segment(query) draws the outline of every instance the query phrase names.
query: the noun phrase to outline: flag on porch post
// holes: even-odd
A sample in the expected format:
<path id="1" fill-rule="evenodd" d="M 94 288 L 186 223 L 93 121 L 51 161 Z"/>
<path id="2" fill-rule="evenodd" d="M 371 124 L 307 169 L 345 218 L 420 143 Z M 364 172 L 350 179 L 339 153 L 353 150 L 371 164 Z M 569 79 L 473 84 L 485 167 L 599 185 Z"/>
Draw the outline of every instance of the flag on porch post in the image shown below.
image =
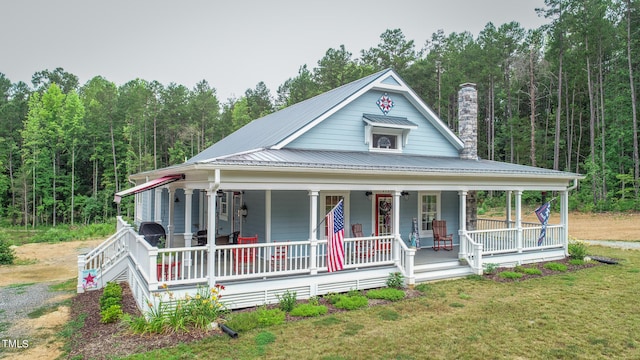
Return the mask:
<path id="1" fill-rule="evenodd" d="M 546 202 L 546 203 L 542 205 L 535 210 L 535 213 L 542 225 L 541 232 L 538 239 L 538 246 L 541 246 L 545 238 L 546 234 L 546 229 L 548 221 L 550 214 L 550 202 Z"/>
<path id="2" fill-rule="evenodd" d="M 344 266 L 344 213 L 343 200 L 340 201 L 326 216 L 327 229 L 328 234 L 327 243 L 327 263 L 328 271 L 331 272 L 342 270 Z"/>

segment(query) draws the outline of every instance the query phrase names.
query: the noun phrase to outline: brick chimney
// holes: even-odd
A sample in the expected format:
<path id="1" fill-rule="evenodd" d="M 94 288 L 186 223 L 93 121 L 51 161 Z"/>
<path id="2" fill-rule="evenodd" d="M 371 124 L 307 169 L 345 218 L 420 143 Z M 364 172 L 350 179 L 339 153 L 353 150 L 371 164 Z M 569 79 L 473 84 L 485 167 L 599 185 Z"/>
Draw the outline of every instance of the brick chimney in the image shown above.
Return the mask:
<path id="1" fill-rule="evenodd" d="M 470 83 L 465 83 L 460 86 L 460 89 L 458 95 L 458 112 L 459 116 L 458 129 L 458 135 L 460 139 L 464 144 L 464 148 L 460 151 L 460 158 L 477 160 L 477 114 L 478 110 L 477 101 L 477 95 L 476 84 Z"/>

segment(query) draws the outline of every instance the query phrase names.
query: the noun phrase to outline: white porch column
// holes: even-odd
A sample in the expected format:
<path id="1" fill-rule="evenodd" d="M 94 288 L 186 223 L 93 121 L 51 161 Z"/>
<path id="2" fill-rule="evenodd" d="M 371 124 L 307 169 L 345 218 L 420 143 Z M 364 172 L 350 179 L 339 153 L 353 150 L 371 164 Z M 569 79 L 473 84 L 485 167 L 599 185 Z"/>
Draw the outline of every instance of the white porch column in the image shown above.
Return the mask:
<path id="1" fill-rule="evenodd" d="M 272 242 L 271 232 L 272 226 L 272 222 L 271 224 L 272 218 L 272 194 L 271 190 L 266 190 L 265 193 L 265 242 L 269 243 Z"/>
<path id="2" fill-rule="evenodd" d="M 459 191 L 459 228 L 458 232 L 460 245 L 459 254 L 458 258 L 465 258 L 468 253 L 466 237 L 467 232 L 466 223 L 466 202 L 467 192 L 467 190 Z"/>
<path id="3" fill-rule="evenodd" d="M 169 188 L 168 187 L 169 210 L 168 224 L 167 226 L 168 238 L 166 243 L 166 247 L 169 248 L 173 246 L 174 224 L 174 193 L 173 189 Z"/>
<path id="4" fill-rule="evenodd" d="M 192 228 L 192 205 L 193 189 L 184 189 L 185 199 L 185 212 L 184 217 L 185 221 L 184 238 L 185 247 L 192 247 L 192 235 L 193 237 Z"/>
<path id="5" fill-rule="evenodd" d="M 157 224 L 162 222 L 161 215 L 162 194 L 162 188 L 157 188 L 154 190 L 155 194 L 155 203 L 154 216 L 154 220 Z"/>
<path id="6" fill-rule="evenodd" d="M 192 235 L 193 237 L 192 228 L 192 203 L 193 189 L 184 189 L 185 199 L 185 203 L 184 226 L 185 226 L 183 235 L 184 239 L 184 247 L 192 247 Z M 188 252 L 182 256 L 184 256 L 183 262 L 184 261 L 186 267 L 190 268 L 192 264 L 191 263 L 191 252 Z"/>
<path id="7" fill-rule="evenodd" d="M 523 248 L 523 238 L 522 215 L 522 190 L 517 190 L 516 193 L 516 217 L 515 224 L 517 231 L 516 245 L 518 253 L 521 253 Z"/>
<path id="8" fill-rule="evenodd" d="M 560 192 L 560 196 L 561 200 L 560 201 L 561 207 L 560 211 L 562 228 L 562 234 L 561 234 L 564 247 L 565 256 L 569 256 L 568 249 L 568 241 L 569 243 L 568 232 L 569 221 L 568 214 L 568 200 L 569 191 L 565 190 Z"/>
<path id="9" fill-rule="evenodd" d="M 310 230 L 309 237 L 311 245 L 310 246 L 310 271 L 311 275 L 317 275 L 317 238 L 318 216 L 317 211 L 318 199 L 319 191 L 309 191 L 310 201 Z"/>
<path id="10" fill-rule="evenodd" d="M 393 211 L 393 234 L 394 238 L 393 247 L 393 259 L 396 265 L 400 264 L 400 243 L 401 239 L 400 230 L 400 203 L 401 191 L 395 190 L 393 193 L 393 203 L 392 207 Z M 409 276 L 413 276 L 413 274 L 408 274 Z"/>
<path id="11" fill-rule="evenodd" d="M 207 265 L 207 270 L 209 285 L 210 289 L 215 286 L 215 278 L 214 274 L 215 264 L 215 230 L 217 225 L 215 220 L 217 195 L 217 188 L 211 186 L 207 191 L 208 208 L 207 229 L 207 244 L 208 248 Z"/>
<path id="12" fill-rule="evenodd" d="M 506 228 L 511 228 L 512 216 L 511 206 L 512 198 L 512 192 L 513 191 L 509 190 L 506 193 L 506 218 L 507 224 Z"/>

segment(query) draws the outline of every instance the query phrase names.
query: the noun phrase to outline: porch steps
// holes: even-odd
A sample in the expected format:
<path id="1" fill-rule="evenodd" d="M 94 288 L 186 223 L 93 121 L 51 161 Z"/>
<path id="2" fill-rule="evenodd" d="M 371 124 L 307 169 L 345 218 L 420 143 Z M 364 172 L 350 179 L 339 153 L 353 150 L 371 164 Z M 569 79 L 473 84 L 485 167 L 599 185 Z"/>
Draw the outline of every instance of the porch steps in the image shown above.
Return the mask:
<path id="1" fill-rule="evenodd" d="M 467 264 L 462 264 L 457 260 L 449 260 L 447 261 L 437 262 L 421 265 L 415 265 L 414 272 L 416 284 L 417 283 L 437 280 L 459 278 L 474 274 L 471 268 Z"/>

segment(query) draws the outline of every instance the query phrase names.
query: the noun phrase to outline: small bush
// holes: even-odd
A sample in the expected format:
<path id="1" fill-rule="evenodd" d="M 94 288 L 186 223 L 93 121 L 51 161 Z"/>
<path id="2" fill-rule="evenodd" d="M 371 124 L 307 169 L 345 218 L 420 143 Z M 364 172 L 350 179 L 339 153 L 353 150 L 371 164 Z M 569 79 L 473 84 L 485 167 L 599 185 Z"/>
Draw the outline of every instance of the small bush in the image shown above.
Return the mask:
<path id="1" fill-rule="evenodd" d="M 315 305 L 309 303 L 305 304 L 301 304 L 295 307 L 290 313 L 291 316 L 310 317 L 314 317 L 326 314 L 328 310 L 326 306 L 322 305 Z"/>
<path id="2" fill-rule="evenodd" d="M 344 295 L 339 297 L 339 298 L 334 305 L 337 308 L 349 310 L 353 310 L 362 308 L 368 306 L 368 301 L 367 297 L 360 295 L 350 295 L 344 296 Z"/>
<path id="3" fill-rule="evenodd" d="M 585 261 L 582 259 L 570 259 L 568 264 L 580 266 L 585 264 Z"/>
<path id="4" fill-rule="evenodd" d="M 484 272 L 487 274 L 493 274 L 496 272 L 499 265 L 495 263 L 488 263 L 484 264 Z"/>
<path id="5" fill-rule="evenodd" d="M 394 288 L 385 288 L 383 289 L 377 289 L 371 290 L 367 292 L 366 297 L 370 299 L 381 299 L 391 301 L 397 301 L 403 299 L 406 295 L 404 291 Z"/>
<path id="6" fill-rule="evenodd" d="M 280 309 L 267 309 L 264 307 L 262 307 L 257 310 L 257 317 L 258 325 L 262 327 L 266 327 L 270 326 L 277 325 L 284 323 L 286 317 L 286 313 Z"/>
<path id="7" fill-rule="evenodd" d="M 230 328 L 238 332 L 244 332 L 252 330 L 259 326 L 259 317 L 257 311 L 252 311 L 250 312 L 240 312 L 232 313 L 227 316 L 227 320 L 225 324 Z"/>
<path id="8" fill-rule="evenodd" d="M 281 295 L 276 295 L 276 297 L 279 301 L 279 308 L 283 311 L 288 313 L 289 312 L 294 308 L 297 302 L 297 293 L 295 292 L 291 292 L 287 290 Z"/>
<path id="9" fill-rule="evenodd" d="M 566 265 L 559 263 L 553 262 L 549 262 L 551 263 L 546 263 L 544 266 L 544 268 L 554 271 L 564 272 L 568 269 Z"/>
<path id="10" fill-rule="evenodd" d="M 8 265 L 13 264 L 16 257 L 14 250 L 10 246 L 9 242 L 6 235 L 4 233 L 0 233 L 0 265 Z"/>
<path id="11" fill-rule="evenodd" d="M 388 278 L 386 282 L 386 284 L 389 288 L 400 289 L 404 287 L 404 279 L 403 275 L 399 272 L 392 272 L 394 273 L 390 273 Z"/>
<path id="12" fill-rule="evenodd" d="M 117 305 L 112 305 L 105 309 L 101 311 L 101 322 L 104 323 L 112 323 L 118 320 L 123 316 L 123 312 L 120 304 L 115 304 Z"/>
<path id="13" fill-rule="evenodd" d="M 568 250 L 570 258 L 573 259 L 583 260 L 584 258 L 587 254 L 587 247 L 584 243 L 577 241 L 570 241 L 568 245 Z"/>
<path id="14" fill-rule="evenodd" d="M 331 304 L 335 304 L 339 299 L 339 298 L 344 295 L 340 295 L 335 293 L 328 293 L 323 297 Z"/>
<path id="15" fill-rule="evenodd" d="M 502 278 L 509 279 L 518 279 L 523 277 L 524 275 L 521 273 L 513 271 L 504 271 L 498 274 L 498 276 Z"/>
<path id="16" fill-rule="evenodd" d="M 536 268 L 523 268 L 522 271 L 524 274 L 531 275 L 542 275 L 542 271 L 540 269 Z"/>

